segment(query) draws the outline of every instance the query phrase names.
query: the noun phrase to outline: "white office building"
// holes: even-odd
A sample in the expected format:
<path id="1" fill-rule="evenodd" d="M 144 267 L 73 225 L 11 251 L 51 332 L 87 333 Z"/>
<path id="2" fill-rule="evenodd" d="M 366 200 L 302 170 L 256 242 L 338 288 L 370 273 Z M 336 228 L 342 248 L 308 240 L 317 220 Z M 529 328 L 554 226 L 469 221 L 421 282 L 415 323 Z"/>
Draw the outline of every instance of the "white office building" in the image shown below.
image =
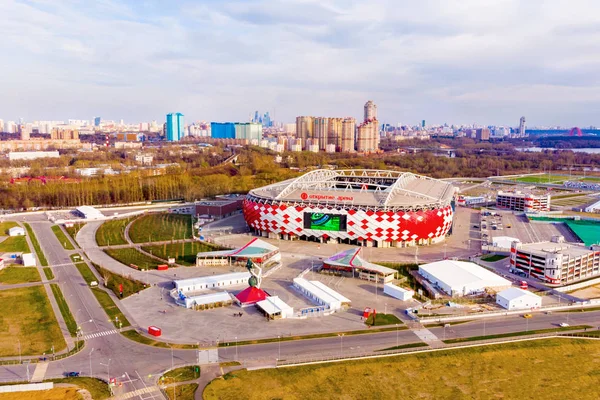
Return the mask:
<path id="1" fill-rule="evenodd" d="M 514 287 L 511 287 L 496 294 L 496 303 L 507 310 L 518 310 L 533 309 L 541 307 L 542 303 L 541 297 L 530 292 L 529 291 Z"/>

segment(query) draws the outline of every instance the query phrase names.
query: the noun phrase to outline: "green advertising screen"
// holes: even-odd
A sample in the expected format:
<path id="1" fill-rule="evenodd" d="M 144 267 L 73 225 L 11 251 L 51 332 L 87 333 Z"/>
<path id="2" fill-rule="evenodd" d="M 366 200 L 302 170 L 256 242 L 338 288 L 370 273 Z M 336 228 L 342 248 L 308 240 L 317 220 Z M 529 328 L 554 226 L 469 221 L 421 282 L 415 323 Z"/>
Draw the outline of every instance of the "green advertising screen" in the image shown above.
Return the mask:
<path id="1" fill-rule="evenodd" d="M 319 230 L 332 231 L 346 231 L 346 215 L 331 214 L 319 213 L 304 213 L 304 228 L 307 229 Z"/>

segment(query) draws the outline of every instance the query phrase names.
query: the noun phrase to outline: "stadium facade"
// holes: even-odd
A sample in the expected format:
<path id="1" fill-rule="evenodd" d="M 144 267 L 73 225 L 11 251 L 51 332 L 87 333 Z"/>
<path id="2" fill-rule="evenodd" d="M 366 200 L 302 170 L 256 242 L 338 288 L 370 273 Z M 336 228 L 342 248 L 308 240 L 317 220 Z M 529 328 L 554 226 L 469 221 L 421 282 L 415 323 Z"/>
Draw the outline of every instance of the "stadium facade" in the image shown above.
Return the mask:
<path id="1" fill-rule="evenodd" d="M 453 218 L 453 200 L 456 189 L 448 182 L 406 172 L 379 170 L 315 170 L 296 178 L 284 181 L 250 191 L 244 200 L 243 211 L 246 222 L 255 233 L 264 237 L 292 240 L 298 239 L 326 243 L 331 241 L 363 246 L 388 247 L 402 247 L 442 242 L 451 229 Z"/>

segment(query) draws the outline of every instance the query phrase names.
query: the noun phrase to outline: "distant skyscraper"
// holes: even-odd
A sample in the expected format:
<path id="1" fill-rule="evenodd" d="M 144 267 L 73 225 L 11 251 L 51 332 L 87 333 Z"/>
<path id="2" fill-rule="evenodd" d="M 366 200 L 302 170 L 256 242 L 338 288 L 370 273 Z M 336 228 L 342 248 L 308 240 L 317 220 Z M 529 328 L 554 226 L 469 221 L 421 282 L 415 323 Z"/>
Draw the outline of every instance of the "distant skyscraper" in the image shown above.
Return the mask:
<path id="1" fill-rule="evenodd" d="M 259 115 L 258 110 L 256 110 L 252 122 L 257 123 L 259 122 Z"/>
<path id="2" fill-rule="evenodd" d="M 0 132 L 4 132 L 4 122 L 1 118 L 0 121 Z"/>
<path id="3" fill-rule="evenodd" d="M 94 126 L 99 127 L 101 123 L 101 117 L 95 117 L 94 120 Z"/>
<path id="4" fill-rule="evenodd" d="M 364 109 L 364 120 L 366 121 L 373 120 L 377 120 L 377 107 L 372 100 L 370 100 L 365 104 Z"/>
<path id="5" fill-rule="evenodd" d="M 313 125 L 314 117 L 310 116 L 300 116 L 296 118 L 296 136 L 303 149 L 307 149 L 307 140 L 311 140 L 314 138 L 313 131 Z"/>
<path id="6" fill-rule="evenodd" d="M 166 117 L 166 135 L 167 141 L 177 141 L 181 140 L 184 136 L 184 115 L 180 113 L 169 113 Z"/>
<path id="7" fill-rule="evenodd" d="M 341 136 L 338 141 L 339 145 L 339 151 L 348 153 L 349 152 L 353 152 L 355 148 L 355 138 L 356 122 L 354 118 L 344 118 L 342 122 L 342 132 Z"/>
<path id="8" fill-rule="evenodd" d="M 272 125 L 271 119 L 269 113 L 270 112 L 266 112 L 263 117 L 262 122 L 263 126 L 267 127 L 271 127 Z"/>
<path id="9" fill-rule="evenodd" d="M 313 134 L 314 140 L 312 144 L 319 144 L 319 150 L 325 150 L 328 143 L 329 122 L 329 118 L 323 117 L 316 117 L 314 119 Z"/>
<path id="10" fill-rule="evenodd" d="M 524 137 L 526 132 L 526 120 L 524 116 L 520 118 L 519 131 L 519 135 L 520 137 Z"/>
<path id="11" fill-rule="evenodd" d="M 422 129 L 425 129 L 426 123 L 426 121 L 424 120 L 422 120 L 422 124 L 421 125 Z"/>

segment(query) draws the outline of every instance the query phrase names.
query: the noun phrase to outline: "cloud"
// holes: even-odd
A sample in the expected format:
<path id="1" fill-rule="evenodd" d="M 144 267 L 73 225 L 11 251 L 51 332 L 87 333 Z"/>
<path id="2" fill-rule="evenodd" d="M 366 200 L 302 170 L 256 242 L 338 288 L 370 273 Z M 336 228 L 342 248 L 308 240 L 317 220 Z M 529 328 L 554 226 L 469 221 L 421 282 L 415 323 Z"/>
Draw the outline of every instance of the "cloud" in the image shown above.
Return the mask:
<path id="1" fill-rule="evenodd" d="M 394 0 L 205 0 L 146 1 L 6 0 L 1 2 L 0 49 L 3 59 L 0 68 L 5 93 L 20 95 L 0 98 L 1 119 L 54 119 L 102 117 L 129 121 L 162 120 L 168 111 L 182 111 L 189 120 L 244 120 L 253 110 L 269 111 L 282 121 L 293 121 L 296 115 L 361 116 L 363 103 L 370 98 L 378 104 L 380 119 L 390 122 L 416 123 L 421 120 L 455 123 L 516 124 L 520 115 L 527 115 L 529 124 L 597 125 L 600 48 L 600 4 L 594 1 L 530 0 L 476 0 L 399 2 Z M 48 98 L 58 99 L 49 108 Z"/>

